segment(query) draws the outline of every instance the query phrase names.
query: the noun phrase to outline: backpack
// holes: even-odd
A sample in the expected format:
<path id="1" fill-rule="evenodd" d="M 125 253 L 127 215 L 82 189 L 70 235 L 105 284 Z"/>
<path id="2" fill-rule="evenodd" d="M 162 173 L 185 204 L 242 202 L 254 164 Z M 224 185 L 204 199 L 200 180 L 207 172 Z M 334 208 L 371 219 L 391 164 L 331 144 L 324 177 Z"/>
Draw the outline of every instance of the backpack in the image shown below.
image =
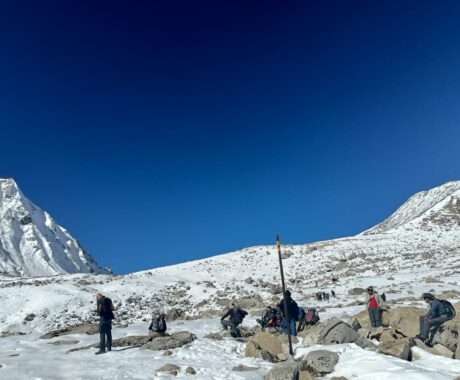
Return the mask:
<path id="1" fill-rule="evenodd" d="M 102 309 L 100 315 L 106 320 L 112 320 L 114 319 L 114 315 L 111 309 L 112 305 L 112 302 L 110 298 L 104 297 L 101 304 L 102 305 Z"/>
<path id="2" fill-rule="evenodd" d="M 449 319 L 448 320 L 454 319 L 456 316 L 456 311 L 452 304 L 449 301 L 445 300 L 437 300 L 440 302 L 444 309 L 445 313 Z"/>
<path id="3" fill-rule="evenodd" d="M 304 309 L 300 307 L 298 309 L 298 321 L 302 321 L 301 322 L 305 320 L 306 313 Z"/>
<path id="4" fill-rule="evenodd" d="M 244 318 L 247 314 L 247 312 L 239 308 L 237 310 L 233 310 L 232 315 L 231 314 L 233 322 L 237 325 L 241 324 Z"/>
<path id="5" fill-rule="evenodd" d="M 317 323 L 320 320 L 319 315 L 316 309 L 308 309 L 305 316 L 305 320 L 306 324 L 313 325 Z"/>
<path id="6" fill-rule="evenodd" d="M 165 332 L 167 328 L 166 322 L 164 317 L 162 316 L 161 316 L 157 318 L 155 325 L 155 330 L 158 332 Z"/>

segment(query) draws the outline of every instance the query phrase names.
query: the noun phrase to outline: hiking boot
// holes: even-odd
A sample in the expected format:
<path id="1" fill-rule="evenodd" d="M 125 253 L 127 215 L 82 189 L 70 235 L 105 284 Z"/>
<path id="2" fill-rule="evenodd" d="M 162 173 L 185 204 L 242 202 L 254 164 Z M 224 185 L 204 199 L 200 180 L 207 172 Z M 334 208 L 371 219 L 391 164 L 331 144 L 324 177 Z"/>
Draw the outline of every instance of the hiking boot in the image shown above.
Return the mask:
<path id="1" fill-rule="evenodd" d="M 112 349 L 113 348 L 109 347 L 108 346 L 107 351 L 111 351 Z"/>
<path id="2" fill-rule="evenodd" d="M 424 340 L 424 344 L 428 347 L 432 348 L 433 346 L 433 345 L 430 340 L 426 340 L 425 342 Z"/>
<path id="3" fill-rule="evenodd" d="M 105 354 L 107 352 L 104 350 L 100 350 L 96 352 L 95 355 Z"/>

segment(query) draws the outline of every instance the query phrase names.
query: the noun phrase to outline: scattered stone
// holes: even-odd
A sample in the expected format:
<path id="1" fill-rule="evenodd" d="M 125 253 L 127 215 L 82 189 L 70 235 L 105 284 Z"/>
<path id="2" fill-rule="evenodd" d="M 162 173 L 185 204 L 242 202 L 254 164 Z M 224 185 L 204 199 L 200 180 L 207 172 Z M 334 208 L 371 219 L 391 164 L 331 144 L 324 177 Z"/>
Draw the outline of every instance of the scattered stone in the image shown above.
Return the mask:
<path id="1" fill-rule="evenodd" d="M 196 375 L 196 373 L 195 369 L 191 367 L 187 367 L 185 371 L 187 374 Z"/>
<path id="2" fill-rule="evenodd" d="M 187 332 L 178 332 L 172 334 L 169 336 L 163 336 L 155 338 L 140 347 L 142 349 L 148 349 L 158 351 L 170 350 L 184 346 L 184 345 L 192 343 L 196 338 L 194 334 Z"/>
<path id="3" fill-rule="evenodd" d="M 373 342 L 368 339 L 365 338 L 361 336 L 353 343 L 364 349 L 377 349 L 377 347 Z"/>
<path id="4" fill-rule="evenodd" d="M 23 332 L 1 332 L 0 337 L 1 338 L 15 336 L 22 336 L 27 334 Z"/>
<path id="5" fill-rule="evenodd" d="M 389 355 L 405 360 L 409 360 L 410 354 L 410 347 L 409 343 L 405 340 L 398 340 L 393 342 L 387 342 L 381 343 L 378 347 L 380 352 L 384 354 Z"/>
<path id="6" fill-rule="evenodd" d="M 362 288 L 353 288 L 348 290 L 348 295 L 352 296 L 361 295 L 367 292 L 366 289 Z"/>
<path id="7" fill-rule="evenodd" d="M 172 375 L 177 376 L 178 372 L 179 374 L 180 369 L 181 368 L 176 365 L 172 364 L 167 364 L 156 370 L 156 372 L 166 372 Z"/>
<path id="8" fill-rule="evenodd" d="M 115 347 L 120 347 L 137 346 L 141 346 L 147 343 L 150 339 L 148 336 L 127 336 L 122 338 L 113 340 L 112 342 L 112 346 Z"/>
<path id="9" fill-rule="evenodd" d="M 34 313 L 31 313 L 27 315 L 24 319 L 24 321 L 25 321 L 29 322 L 34 320 L 36 316 Z"/>
<path id="10" fill-rule="evenodd" d="M 59 346 L 64 345 L 72 345 L 77 344 L 80 342 L 77 340 L 61 340 L 59 341 L 49 342 L 48 344 Z"/>
<path id="11" fill-rule="evenodd" d="M 302 371 L 307 371 L 316 376 L 323 376 L 333 372 L 335 367 L 339 360 L 339 356 L 337 353 L 325 350 L 320 350 L 314 351 L 308 353 L 305 359 L 302 360 L 300 367 Z"/>
<path id="12" fill-rule="evenodd" d="M 297 380 L 299 375 L 299 363 L 293 360 L 294 359 L 290 359 L 286 361 L 276 365 L 267 373 L 264 379 L 267 380 Z"/>
<path id="13" fill-rule="evenodd" d="M 237 366 L 232 368 L 232 371 L 243 372 L 250 371 L 254 371 L 259 369 L 259 367 L 253 367 L 247 366 L 240 364 Z"/>
<path id="14" fill-rule="evenodd" d="M 167 350 L 163 352 L 163 356 L 172 356 L 173 354 L 173 352 L 169 350 Z"/>

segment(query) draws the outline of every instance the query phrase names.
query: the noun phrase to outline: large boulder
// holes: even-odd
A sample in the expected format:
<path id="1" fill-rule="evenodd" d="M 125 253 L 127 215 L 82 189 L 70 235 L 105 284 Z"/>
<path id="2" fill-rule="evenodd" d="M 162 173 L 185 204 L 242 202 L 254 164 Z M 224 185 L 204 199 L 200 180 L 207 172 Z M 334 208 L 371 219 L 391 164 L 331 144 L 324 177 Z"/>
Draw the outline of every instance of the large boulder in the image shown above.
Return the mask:
<path id="1" fill-rule="evenodd" d="M 315 325 L 309 325 L 304 328 L 305 329 L 300 332 L 298 332 L 298 337 L 303 337 L 303 342 L 302 342 L 305 347 L 309 347 L 314 345 L 318 343 L 318 341 L 320 334 L 323 329 L 324 325 L 324 323 L 319 323 Z"/>
<path id="2" fill-rule="evenodd" d="M 279 361 L 277 357 L 273 355 L 269 352 L 261 348 L 259 345 L 252 341 L 250 341 L 246 344 L 245 349 L 245 357 L 251 357 L 260 359 L 274 363 Z"/>
<path id="3" fill-rule="evenodd" d="M 447 322 L 443 324 L 435 335 L 433 341 L 434 344 L 438 343 L 446 347 L 451 351 L 455 352 L 460 344 L 460 321 L 457 321 L 458 316 L 456 319 Z"/>
<path id="4" fill-rule="evenodd" d="M 197 338 L 194 334 L 187 332 L 178 332 L 172 334 L 169 336 L 163 336 L 155 338 L 140 347 L 142 349 L 147 349 L 159 351 L 168 350 L 178 348 L 191 343 Z"/>
<path id="5" fill-rule="evenodd" d="M 317 351 L 313 351 L 308 353 L 306 357 L 302 361 L 300 367 L 301 371 L 306 371 L 316 376 L 323 376 L 330 373 L 334 371 L 335 367 L 339 360 L 339 356 L 337 353 L 325 350 L 319 350 Z"/>
<path id="6" fill-rule="evenodd" d="M 393 342 L 387 342 L 381 343 L 378 347 L 380 352 L 384 354 L 389 355 L 405 360 L 409 360 L 410 354 L 410 346 L 409 342 L 405 339 L 401 339 Z"/>
<path id="7" fill-rule="evenodd" d="M 279 356 L 283 354 L 289 353 L 289 349 L 288 336 L 283 334 L 271 334 L 267 332 L 258 332 L 251 340 L 263 349 L 269 352 L 275 356 Z M 297 342 L 297 337 L 291 337 L 293 343 Z"/>
<path id="8" fill-rule="evenodd" d="M 323 345 L 333 344 L 352 343 L 356 341 L 359 337 L 359 335 L 351 326 L 335 317 L 325 322 L 323 327 L 318 338 L 318 344 L 325 344 Z"/>
<path id="9" fill-rule="evenodd" d="M 353 296 L 361 295 L 366 293 L 367 292 L 366 289 L 356 287 L 358 288 L 353 288 L 348 290 L 348 295 Z"/>
<path id="10" fill-rule="evenodd" d="M 426 310 L 414 307 L 399 307 L 401 308 L 396 308 L 389 311 L 389 320 L 391 326 L 398 332 L 402 334 L 407 337 L 412 337 L 416 336 L 419 332 L 419 317 L 426 314 Z"/>
<path id="11" fill-rule="evenodd" d="M 265 376 L 264 380 L 297 380 L 299 375 L 299 363 L 291 359 L 274 366 Z"/>

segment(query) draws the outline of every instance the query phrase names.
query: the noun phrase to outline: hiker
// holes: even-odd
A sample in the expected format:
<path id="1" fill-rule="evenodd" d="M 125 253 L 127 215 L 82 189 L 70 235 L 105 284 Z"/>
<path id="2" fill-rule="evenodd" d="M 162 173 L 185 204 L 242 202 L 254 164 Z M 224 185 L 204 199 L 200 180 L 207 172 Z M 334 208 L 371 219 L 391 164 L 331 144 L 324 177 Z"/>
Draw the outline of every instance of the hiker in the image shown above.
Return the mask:
<path id="1" fill-rule="evenodd" d="M 302 331 L 305 326 L 305 319 L 306 313 L 304 308 L 300 307 L 298 307 L 298 322 L 297 331 Z"/>
<path id="2" fill-rule="evenodd" d="M 100 341 L 99 346 L 99 350 L 95 354 L 97 355 L 105 353 L 107 347 L 107 351 L 111 351 L 112 341 L 112 336 L 111 332 L 112 326 L 112 319 L 114 319 L 114 315 L 113 313 L 114 307 L 112 302 L 110 298 L 104 296 L 100 293 L 96 294 L 97 306 L 97 312 L 100 317 L 99 325 Z"/>
<path id="3" fill-rule="evenodd" d="M 384 292 L 381 294 L 381 298 L 383 302 L 386 302 L 386 296 Z"/>
<path id="4" fill-rule="evenodd" d="M 244 310 L 236 306 L 236 304 L 232 303 L 231 307 L 221 318 L 221 323 L 225 330 L 227 330 L 229 326 L 231 330 L 231 336 L 235 338 L 237 337 L 241 337 L 241 333 L 238 327 L 242 322 L 244 318 L 248 313 Z M 229 316 L 229 320 L 224 320 Z"/>
<path id="5" fill-rule="evenodd" d="M 429 311 L 427 315 L 419 317 L 420 327 L 420 331 L 416 338 L 422 340 L 427 346 L 432 347 L 432 340 L 439 327 L 445 322 L 452 319 L 451 312 L 452 307 L 446 309 L 445 302 L 436 299 L 432 294 L 428 293 L 423 293 L 422 298 L 424 299 L 425 303 L 429 304 Z"/>
<path id="6" fill-rule="evenodd" d="M 380 310 L 381 300 L 378 294 L 374 290 L 372 286 L 367 288 L 367 292 L 365 300 L 366 307 L 368 311 L 371 324 L 372 327 L 380 327 L 381 323 Z"/>
<path id="7" fill-rule="evenodd" d="M 331 294 L 333 298 L 334 297 L 335 299 L 336 295 L 336 294 L 334 290 L 331 290 Z"/>
<path id="8" fill-rule="evenodd" d="M 266 328 L 276 328 L 277 326 L 277 313 L 276 309 L 272 308 L 271 306 L 267 306 L 267 308 L 263 313 L 261 319 L 257 319 L 257 321 L 260 325 L 263 331 Z"/>
<path id="9" fill-rule="evenodd" d="M 299 312 L 297 303 L 291 298 L 291 293 L 288 289 L 285 292 L 285 297 L 287 309 L 287 315 L 285 315 L 284 299 L 278 304 L 278 308 L 281 310 L 283 318 L 282 325 L 284 333 L 287 333 L 289 328 L 291 335 L 295 336 L 297 335 L 296 326 L 296 320 L 297 322 Z"/>
<path id="10" fill-rule="evenodd" d="M 330 295 L 327 291 L 325 294 L 325 299 L 328 303 L 330 299 Z"/>
<path id="11" fill-rule="evenodd" d="M 157 318 L 153 317 L 148 329 L 149 329 L 149 335 L 153 335 L 153 332 L 155 332 L 162 336 L 164 336 L 166 332 L 167 328 L 166 319 L 166 315 L 162 313 Z"/>

